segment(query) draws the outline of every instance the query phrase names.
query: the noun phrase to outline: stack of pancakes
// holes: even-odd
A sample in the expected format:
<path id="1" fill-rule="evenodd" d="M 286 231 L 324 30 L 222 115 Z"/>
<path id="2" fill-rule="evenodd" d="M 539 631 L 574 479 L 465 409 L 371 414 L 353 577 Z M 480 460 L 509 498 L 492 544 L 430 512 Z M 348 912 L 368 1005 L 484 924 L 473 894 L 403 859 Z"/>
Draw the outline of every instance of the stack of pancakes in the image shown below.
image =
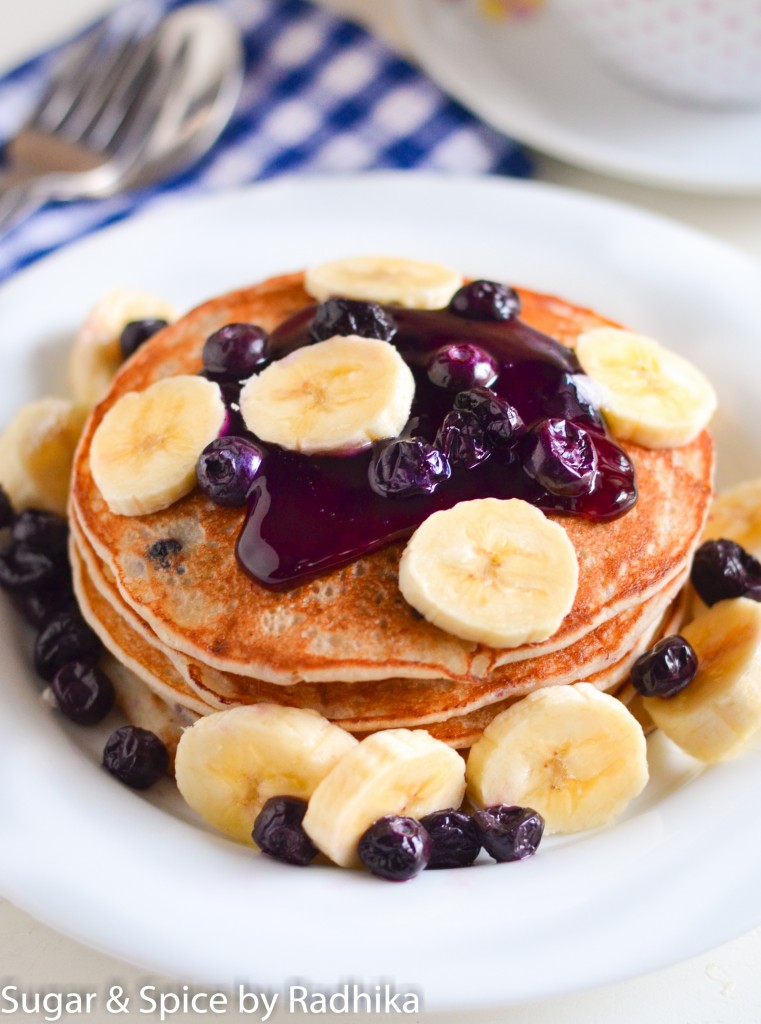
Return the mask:
<path id="1" fill-rule="evenodd" d="M 422 727 L 455 747 L 470 747 L 493 717 L 513 700 L 543 686 L 586 681 L 613 693 L 626 682 L 632 662 L 660 636 L 676 631 L 680 620 L 679 596 L 704 523 L 711 494 L 713 447 L 707 431 L 686 447 L 656 451 L 625 445 L 636 467 L 639 499 L 630 513 L 604 524 L 570 516 L 552 516 L 565 528 L 577 552 L 580 570 L 577 598 L 559 630 L 544 642 L 499 651 L 459 639 L 424 621 L 400 596 L 396 572 L 403 545 L 395 544 L 284 593 L 267 590 L 247 576 L 236 559 L 235 544 L 246 510 L 218 507 L 197 490 L 163 511 L 136 518 L 111 514 L 93 481 L 88 458 L 93 434 L 108 409 L 126 392 L 141 390 L 162 377 L 199 371 L 205 337 L 229 322 L 254 322 L 269 330 L 311 302 L 299 275 L 289 275 L 209 301 L 151 339 L 121 368 L 108 395 L 89 418 L 75 459 L 70 509 L 73 573 L 81 610 L 113 656 L 132 673 L 120 688 L 130 709 L 137 705 L 138 679 L 153 691 L 155 708 L 182 709 L 190 716 L 261 701 L 314 709 L 356 735 L 393 727 Z M 581 331 L 611 323 L 590 312 L 537 293 L 522 292 L 523 320 L 571 347 Z M 297 507 L 281 510 L 299 532 L 310 528 Z"/>

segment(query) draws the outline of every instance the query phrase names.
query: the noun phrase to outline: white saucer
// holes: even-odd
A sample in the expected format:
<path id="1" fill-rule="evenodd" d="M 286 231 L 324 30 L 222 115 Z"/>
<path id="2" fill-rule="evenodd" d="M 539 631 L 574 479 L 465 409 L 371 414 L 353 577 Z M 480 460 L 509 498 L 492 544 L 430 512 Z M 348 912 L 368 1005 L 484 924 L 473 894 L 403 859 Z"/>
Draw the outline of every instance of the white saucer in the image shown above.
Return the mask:
<path id="1" fill-rule="evenodd" d="M 494 126 L 533 147 L 577 165 L 638 182 L 700 192 L 724 194 L 761 193 L 761 110 L 718 112 L 676 104 L 638 91 L 607 72 L 549 4 L 535 16 L 501 22 L 487 20 L 462 0 L 397 0 L 398 15 L 415 56 L 440 85 Z"/>

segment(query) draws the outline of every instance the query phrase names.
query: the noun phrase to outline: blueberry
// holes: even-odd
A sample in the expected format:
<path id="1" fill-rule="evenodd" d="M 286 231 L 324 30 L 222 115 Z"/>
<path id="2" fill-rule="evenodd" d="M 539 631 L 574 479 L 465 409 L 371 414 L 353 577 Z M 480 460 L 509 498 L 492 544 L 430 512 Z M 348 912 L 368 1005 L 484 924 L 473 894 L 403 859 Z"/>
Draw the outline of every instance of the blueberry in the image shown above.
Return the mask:
<path id="1" fill-rule="evenodd" d="M 379 819 L 366 830 L 359 842 L 358 852 L 360 860 L 373 874 L 391 881 L 406 881 L 419 873 L 427 866 L 431 853 L 431 840 L 423 826 L 412 818 L 391 815 Z"/>
<path id="2" fill-rule="evenodd" d="M 94 664 L 100 655 L 102 645 L 95 633 L 91 630 L 78 611 L 69 609 L 58 613 L 49 618 L 37 636 L 34 653 L 35 666 L 39 675 L 49 682 L 58 670 L 67 663 L 73 661 Z"/>
<path id="3" fill-rule="evenodd" d="M 212 379 L 231 380 L 243 380 L 262 369 L 269 360 L 268 341 L 267 333 L 257 325 L 245 323 L 233 323 L 220 328 L 206 339 L 202 352 L 203 365 Z"/>
<path id="4" fill-rule="evenodd" d="M 18 593 L 44 589 L 53 584 L 61 574 L 62 566 L 49 554 L 31 549 L 24 544 L 15 544 L 0 553 L 0 588 L 11 592 Z"/>
<path id="5" fill-rule="evenodd" d="M 147 550 L 147 556 L 155 569 L 169 571 L 178 568 L 179 557 L 183 547 L 181 542 L 173 538 L 163 538 L 153 543 Z"/>
<path id="6" fill-rule="evenodd" d="M 252 833 L 254 841 L 264 853 L 280 861 L 299 866 L 306 866 L 317 856 L 318 850 L 304 830 L 302 824 L 307 808 L 307 801 L 291 796 L 276 796 L 268 799 L 257 816 Z"/>
<path id="7" fill-rule="evenodd" d="M 658 696 L 667 698 L 676 695 L 692 681 L 698 669 L 698 660 L 695 651 L 686 639 L 678 635 L 673 635 L 662 639 L 636 660 L 631 669 L 631 678 L 634 688 L 643 696 Z"/>
<path id="8" fill-rule="evenodd" d="M 63 611 L 77 611 L 76 600 L 72 591 L 70 582 L 62 578 L 56 580 L 48 586 L 25 592 L 18 592 L 13 594 L 13 602 L 14 606 L 27 622 L 38 629 L 44 625 L 51 616 Z"/>
<path id="9" fill-rule="evenodd" d="M 532 429 L 527 436 L 523 453 L 524 470 L 551 494 L 574 497 L 589 493 L 593 488 L 596 481 L 598 458 L 591 436 L 587 431 L 568 420 L 558 419 L 549 419 L 541 422 Z"/>
<path id="10" fill-rule="evenodd" d="M 13 507 L 7 494 L 4 488 L 0 484 L 0 530 L 4 529 L 12 525 L 14 521 L 15 515 Z"/>
<path id="11" fill-rule="evenodd" d="M 433 353 L 428 362 L 427 367 L 428 377 L 434 385 L 453 391 L 459 391 L 480 386 L 489 387 L 498 377 L 498 367 L 494 358 L 480 347 L 470 343 L 456 343 L 441 347 Z"/>
<path id="12" fill-rule="evenodd" d="M 62 666 L 53 677 L 51 688 L 59 708 L 64 715 L 75 723 L 86 726 L 94 725 L 100 722 L 112 709 L 115 697 L 113 685 L 107 675 L 95 665 L 87 662 L 72 661 Z"/>
<path id="13" fill-rule="evenodd" d="M 709 606 L 725 599 L 740 597 L 748 597 L 761 602 L 761 564 L 756 558 L 735 542 L 727 539 L 708 540 L 696 550 L 691 571 L 691 581 L 700 598 Z"/>
<path id="14" fill-rule="evenodd" d="M 129 725 L 118 728 L 107 740 L 103 753 L 103 766 L 112 774 L 125 784 L 136 789 L 146 789 L 156 783 L 167 770 L 169 761 L 167 748 L 153 732 L 134 726 Z"/>
<path id="15" fill-rule="evenodd" d="M 473 817 L 479 832 L 483 846 L 492 858 L 500 863 L 524 859 L 534 854 L 541 840 L 544 828 L 544 820 L 540 814 L 532 809 L 502 804 L 490 807 L 476 812 Z"/>
<path id="16" fill-rule="evenodd" d="M 64 517 L 43 510 L 29 509 L 21 513 L 16 519 L 11 532 L 12 540 L 36 552 L 41 552 L 49 555 L 60 562 L 67 560 L 69 529 L 67 521 Z"/>
<path id="17" fill-rule="evenodd" d="M 431 839 L 431 853 L 427 868 L 432 869 L 466 867 L 472 865 L 478 855 L 482 844 L 478 828 L 470 815 L 454 809 L 448 809 L 434 812 L 422 818 L 420 823 L 425 829 Z"/>
<path id="18" fill-rule="evenodd" d="M 435 446 L 443 452 L 451 465 L 471 469 L 489 457 L 492 450 L 480 421 L 473 413 L 453 410 L 446 415 L 438 431 L 434 442 Z"/>
<path id="19" fill-rule="evenodd" d="M 311 336 L 316 341 L 321 341 L 337 335 L 343 336 L 356 335 L 360 337 L 391 341 L 397 332 L 397 327 L 391 314 L 375 303 L 339 298 L 334 298 L 322 303 L 317 307 L 311 327 Z"/>
<path id="20" fill-rule="evenodd" d="M 219 506 L 235 507 L 244 505 L 263 459 L 263 451 L 257 446 L 243 437 L 227 436 L 213 440 L 203 451 L 197 460 L 196 473 L 198 484 L 203 493 Z"/>
<path id="21" fill-rule="evenodd" d="M 120 336 L 120 345 L 122 354 L 125 359 L 132 355 L 144 342 L 169 324 L 165 319 L 156 318 L 133 321 L 126 324 Z"/>
<path id="22" fill-rule="evenodd" d="M 525 430 L 524 423 L 517 410 L 505 399 L 484 386 L 458 392 L 454 400 L 454 409 L 461 412 L 467 412 L 476 417 L 485 434 L 486 439 L 493 447 L 506 450 L 512 448 Z"/>
<path id="23" fill-rule="evenodd" d="M 376 449 L 369 464 L 368 477 L 371 488 L 382 497 L 409 497 L 430 494 L 444 481 L 450 477 L 451 469 L 447 458 L 423 438 L 414 437 L 406 439 L 395 439 Z"/>
<path id="24" fill-rule="evenodd" d="M 467 319 L 483 321 L 500 321 L 509 319 L 520 312 L 521 305 L 519 296 L 513 289 L 501 283 L 485 280 L 476 280 L 460 288 L 450 301 L 449 310 L 456 315 Z"/>

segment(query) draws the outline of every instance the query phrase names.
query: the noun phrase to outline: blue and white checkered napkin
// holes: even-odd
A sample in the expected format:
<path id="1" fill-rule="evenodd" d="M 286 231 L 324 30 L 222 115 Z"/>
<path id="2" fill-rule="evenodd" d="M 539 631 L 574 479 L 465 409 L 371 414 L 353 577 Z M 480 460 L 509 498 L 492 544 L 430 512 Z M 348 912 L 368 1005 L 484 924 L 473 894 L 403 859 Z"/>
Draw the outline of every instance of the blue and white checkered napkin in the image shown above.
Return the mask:
<path id="1" fill-rule="evenodd" d="M 487 172 L 524 176 L 532 172 L 528 158 L 514 142 L 486 126 L 441 92 L 431 81 L 362 28 L 304 0 L 217 0 L 243 28 L 246 57 L 246 79 L 236 112 L 215 147 L 200 163 L 156 185 L 106 200 L 48 205 L 0 240 L 0 279 L 72 240 L 126 216 L 168 192 L 194 194 L 295 172 L 322 173 L 398 168 L 425 168 L 444 171 Z M 43 88 L 61 48 L 37 56 L 0 80 L 0 143 L 16 131 Z M 150 22 L 189 0 L 129 0 L 120 15 L 139 5 L 140 18 Z"/>

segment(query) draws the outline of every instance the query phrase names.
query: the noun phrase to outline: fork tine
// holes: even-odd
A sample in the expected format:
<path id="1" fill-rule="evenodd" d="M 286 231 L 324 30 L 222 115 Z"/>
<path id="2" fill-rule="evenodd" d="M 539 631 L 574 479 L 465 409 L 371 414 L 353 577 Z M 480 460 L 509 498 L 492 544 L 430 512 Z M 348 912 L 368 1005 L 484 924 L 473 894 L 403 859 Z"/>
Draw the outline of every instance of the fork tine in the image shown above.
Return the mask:
<path id="1" fill-rule="evenodd" d="M 27 120 L 27 126 L 46 131 L 54 130 L 68 111 L 72 101 L 81 83 L 83 66 L 89 66 L 100 49 L 108 33 L 107 25 L 103 23 L 92 30 L 65 53 L 55 66 L 50 82 Z"/>
<path id="2" fill-rule="evenodd" d="M 81 141 L 101 109 L 120 86 L 125 70 L 133 66 L 137 55 L 142 63 L 143 44 L 141 40 L 131 36 L 120 41 L 116 47 L 94 57 L 91 69 L 81 77 L 79 87 L 65 115 L 61 120 L 55 130 L 71 141 Z"/>
<path id="3" fill-rule="evenodd" d="M 118 75 L 113 76 L 95 109 L 91 111 L 91 118 L 81 137 L 82 141 L 90 148 L 103 151 L 107 150 L 132 106 L 147 90 L 155 69 L 154 53 L 155 49 L 155 37 L 148 37 L 134 50 L 129 59 L 122 62 Z"/>
<path id="4" fill-rule="evenodd" d="M 124 115 L 108 144 L 111 154 L 123 161 L 129 162 L 133 160 L 144 150 L 146 141 L 154 124 L 166 97 L 172 78 L 172 71 L 177 65 L 173 61 L 170 68 L 164 67 L 162 71 L 154 73 L 141 91 L 124 110 Z"/>

